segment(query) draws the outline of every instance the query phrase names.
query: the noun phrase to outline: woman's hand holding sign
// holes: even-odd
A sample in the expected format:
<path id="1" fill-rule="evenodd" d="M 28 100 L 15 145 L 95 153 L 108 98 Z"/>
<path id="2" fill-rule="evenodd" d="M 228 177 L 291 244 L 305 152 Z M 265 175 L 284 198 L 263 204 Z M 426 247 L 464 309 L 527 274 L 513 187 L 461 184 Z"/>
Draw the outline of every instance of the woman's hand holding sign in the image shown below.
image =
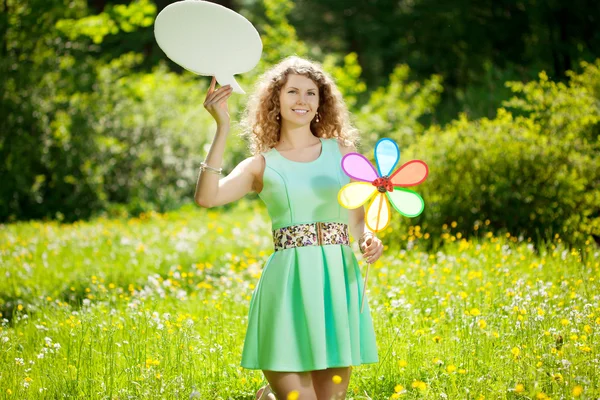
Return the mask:
<path id="1" fill-rule="evenodd" d="M 230 118 L 227 101 L 233 91 L 232 87 L 229 85 L 222 86 L 215 90 L 216 78 L 213 76 L 204 104 L 203 104 L 206 109 L 213 117 L 217 123 L 218 126 L 229 126 Z"/>

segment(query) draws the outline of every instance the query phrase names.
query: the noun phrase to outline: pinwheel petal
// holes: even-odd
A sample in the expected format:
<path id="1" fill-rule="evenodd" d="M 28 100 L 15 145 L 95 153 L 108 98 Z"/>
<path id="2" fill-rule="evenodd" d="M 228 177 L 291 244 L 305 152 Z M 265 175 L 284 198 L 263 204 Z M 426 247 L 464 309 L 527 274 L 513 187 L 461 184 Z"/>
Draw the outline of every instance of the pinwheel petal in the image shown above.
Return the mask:
<path id="1" fill-rule="evenodd" d="M 418 160 L 413 160 L 404 164 L 390 176 L 390 181 L 394 186 L 399 187 L 397 186 L 405 187 L 418 185 L 424 181 L 428 174 L 428 167 L 425 162 Z"/>
<path id="2" fill-rule="evenodd" d="M 386 138 L 382 138 L 376 143 L 375 150 L 375 158 L 379 174 L 379 176 L 388 176 L 394 168 L 398 162 L 400 158 L 400 151 L 397 144 L 393 140 Z"/>
<path id="3" fill-rule="evenodd" d="M 386 192 L 387 195 L 393 207 L 401 214 L 408 217 L 415 217 L 421 214 L 424 208 L 424 202 L 421 196 L 415 192 L 411 190 L 396 187 L 392 192 Z"/>
<path id="4" fill-rule="evenodd" d="M 386 196 L 382 193 L 378 193 L 373 200 L 369 205 L 366 211 L 365 217 L 365 221 L 366 225 L 371 231 L 376 232 L 380 231 L 386 228 L 390 221 L 390 208 L 388 200 Z"/>
<path id="5" fill-rule="evenodd" d="M 350 209 L 357 208 L 365 203 L 378 189 L 370 183 L 364 182 L 352 182 L 342 187 L 338 193 L 338 202 L 344 207 Z"/>
<path id="6" fill-rule="evenodd" d="M 342 167 L 346 175 L 356 180 L 361 181 L 371 182 L 378 177 L 375 169 L 367 158 L 358 153 L 349 153 L 344 155 L 341 162 Z"/>

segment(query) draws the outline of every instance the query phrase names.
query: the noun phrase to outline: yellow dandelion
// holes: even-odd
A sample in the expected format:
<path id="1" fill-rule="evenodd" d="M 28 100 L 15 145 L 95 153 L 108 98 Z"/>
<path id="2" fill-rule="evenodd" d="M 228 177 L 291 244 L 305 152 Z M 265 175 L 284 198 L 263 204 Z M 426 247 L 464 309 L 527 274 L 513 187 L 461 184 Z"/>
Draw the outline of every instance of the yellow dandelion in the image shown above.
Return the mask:
<path id="1" fill-rule="evenodd" d="M 568 319 L 563 319 L 562 318 L 561 323 L 563 326 L 567 326 L 570 323 Z"/>
<path id="2" fill-rule="evenodd" d="M 398 362 L 398 366 L 401 368 L 403 368 L 407 366 L 407 361 L 403 360 L 399 360 Z"/>
<path id="3" fill-rule="evenodd" d="M 456 366 L 451 364 L 452 365 L 448 365 L 446 369 L 448 373 L 452 373 L 456 371 Z"/>
<path id="4" fill-rule="evenodd" d="M 402 392 L 404 389 L 405 388 L 401 385 L 399 384 L 395 386 L 394 389 L 395 392 L 398 393 Z"/>
<path id="5" fill-rule="evenodd" d="M 18 304 L 17 308 L 19 311 L 23 310 L 23 305 L 22 304 Z"/>
<path id="6" fill-rule="evenodd" d="M 565 380 L 564 379 L 561 373 L 555 373 L 557 374 L 552 374 L 552 377 L 556 382 L 561 383 Z"/>
<path id="7" fill-rule="evenodd" d="M 443 339 L 439 336 L 435 336 L 434 335 L 433 340 L 435 343 L 438 343 Z"/>
<path id="8" fill-rule="evenodd" d="M 461 374 L 466 374 L 467 371 L 465 371 L 467 370 L 462 368 L 458 370 L 458 373 Z"/>
<path id="9" fill-rule="evenodd" d="M 478 322 L 479 326 L 481 329 L 485 329 L 487 326 L 487 322 L 484 320 L 479 320 Z"/>
<path id="10" fill-rule="evenodd" d="M 579 385 L 578 385 L 574 387 L 572 391 L 572 395 L 575 397 L 579 397 L 583 392 L 583 387 Z"/>
<path id="11" fill-rule="evenodd" d="M 396 399 L 400 398 L 400 394 L 398 393 L 393 393 L 390 398 L 391 399 Z"/>
<path id="12" fill-rule="evenodd" d="M 585 325 L 583 329 L 584 329 L 584 331 L 588 334 L 592 333 L 592 329 L 589 325 Z"/>
<path id="13" fill-rule="evenodd" d="M 332 378 L 332 381 L 336 384 L 340 384 L 342 382 L 342 378 L 338 375 L 334 375 Z"/>
<path id="14" fill-rule="evenodd" d="M 542 392 L 541 392 L 536 395 L 536 399 L 541 400 L 545 400 L 550 398 L 545 394 Z"/>
<path id="15" fill-rule="evenodd" d="M 525 389 L 523 384 L 519 383 L 517 384 L 516 385 L 514 391 L 519 394 L 524 392 Z"/>
<path id="16" fill-rule="evenodd" d="M 470 310 L 470 314 L 474 316 L 476 316 L 480 315 L 480 310 L 477 308 L 473 308 Z"/>
<path id="17" fill-rule="evenodd" d="M 520 349 L 517 347 L 513 347 L 512 351 L 511 349 L 511 353 L 512 353 L 514 357 L 519 357 L 520 353 Z"/>
<path id="18" fill-rule="evenodd" d="M 425 390 L 427 386 L 428 385 L 424 382 L 419 380 L 416 380 L 411 384 L 412 388 L 416 388 L 420 390 Z"/>
<path id="19" fill-rule="evenodd" d="M 287 396 L 287 400 L 297 400 L 299 397 L 299 392 L 295 390 L 294 390 L 290 392 L 289 392 Z"/>

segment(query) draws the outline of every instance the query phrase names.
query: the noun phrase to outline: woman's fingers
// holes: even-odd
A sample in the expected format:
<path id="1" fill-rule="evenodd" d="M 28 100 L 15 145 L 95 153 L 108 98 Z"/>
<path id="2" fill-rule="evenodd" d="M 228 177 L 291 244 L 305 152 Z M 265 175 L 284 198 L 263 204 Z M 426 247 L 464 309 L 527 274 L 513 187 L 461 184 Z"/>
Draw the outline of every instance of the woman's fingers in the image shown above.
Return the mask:
<path id="1" fill-rule="evenodd" d="M 216 79 L 214 75 L 206 95 L 204 104 L 205 104 L 209 101 L 212 94 L 213 94 L 216 82 Z"/>
<path id="2" fill-rule="evenodd" d="M 383 248 L 383 246 L 378 243 L 374 242 L 372 244 L 366 247 L 366 251 L 364 252 L 363 256 L 367 259 L 374 256 L 379 253 Z"/>
<path id="3" fill-rule="evenodd" d="M 365 256 L 366 261 L 369 263 L 371 263 L 377 260 L 381 255 L 382 254 L 378 251 L 371 255 Z"/>
<path id="4" fill-rule="evenodd" d="M 216 83 L 216 76 L 213 76 L 211 82 L 211 83 L 209 87 L 209 94 L 210 94 L 214 91 Z"/>
<path id="5" fill-rule="evenodd" d="M 216 89 L 211 95 L 207 97 L 206 102 L 207 103 L 213 103 L 219 100 L 219 96 L 221 96 L 232 90 L 232 88 L 228 85 Z"/>
<path id="6" fill-rule="evenodd" d="M 208 105 L 213 104 L 219 104 L 222 100 L 226 98 L 232 93 L 232 89 L 228 87 L 228 89 L 218 92 L 208 103 Z"/>

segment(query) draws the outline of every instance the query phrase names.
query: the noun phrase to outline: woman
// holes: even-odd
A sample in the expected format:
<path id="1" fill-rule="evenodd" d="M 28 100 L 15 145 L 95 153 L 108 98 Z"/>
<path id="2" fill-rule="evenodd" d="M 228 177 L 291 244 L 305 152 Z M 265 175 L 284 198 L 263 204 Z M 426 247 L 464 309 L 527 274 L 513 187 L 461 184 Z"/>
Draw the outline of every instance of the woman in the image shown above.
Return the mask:
<path id="1" fill-rule="evenodd" d="M 372 264 L 382 255 L 383 245 L 365 225 L 363 206 L 351 211 L 338 205 L 337 192 L 350 181 L 341 168 L 342 155 L 355 151 L 356 131 L 349 122 L 349 114 L 338 89 L 319 64 L 296 57 L 288 57 L 261 76 L 248 104 L 242 123 L 253 155 L 239 163 L 227 177 L 218 179 L 230 121 L 226 102 L 232 91 L 228 85 L 214 90 L 215 82 L 213 77 L 204 105 L 217 122 L 217 132 L 198 179 L 195 197 L 196 204 L 205 207 L 214 207 L 238 200 L 253 189 L 265 203 L 272 223 L 275 250 L 267 261 L 251 299 L 241 366 L 248 369 L 261 369 L 269 384 L 258 391 L 257 398 L 285 399 L 295 390 L 302 400 L 345 399 L 352 366 L 379 361 L 368 301 L 361 314 L 359 310 L 363 285 L 358 263 L 349 244 L 348 231 L 356 238 L 366 260 Z"/>

